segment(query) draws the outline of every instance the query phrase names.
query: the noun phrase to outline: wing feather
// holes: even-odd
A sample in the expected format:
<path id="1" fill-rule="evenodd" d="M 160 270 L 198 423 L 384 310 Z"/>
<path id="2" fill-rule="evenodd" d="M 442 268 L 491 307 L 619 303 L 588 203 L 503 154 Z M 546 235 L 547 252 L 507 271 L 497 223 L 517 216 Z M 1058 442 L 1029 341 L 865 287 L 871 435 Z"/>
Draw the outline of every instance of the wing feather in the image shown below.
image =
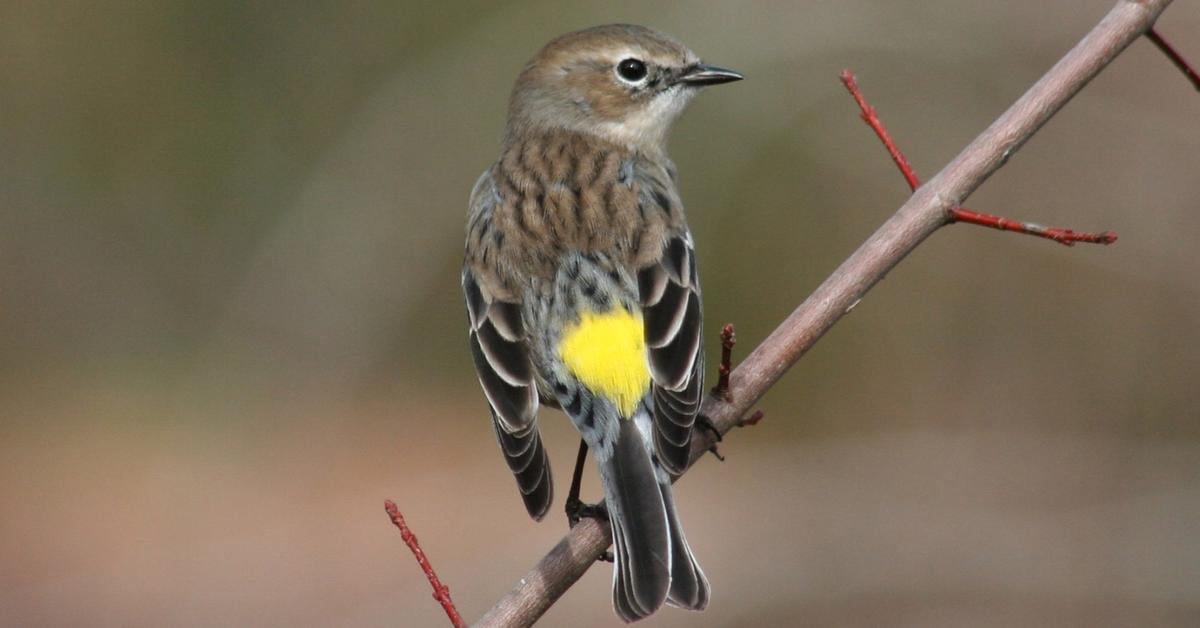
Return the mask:
<path id="1" fill-rule="evenodd" d="M 690 235 L 685 232 L 668 237 L 659 261 L 638 272 L 639 295 L 642 308 L 645 340 L 653 385 L 655 444 L 662 465 L 673 474 L 681 473 L 687 466 L 692 432 L 702 398 L 703 378 L 702 323 L 701 297 Z"/>
<path id="2" fill-rule="evenodd" d="M 541 441 L 536 419 L 539 401 L 532 365 L 524 340 L 525 333 L 520 314 L 520 304 L 493 299 L 469 269 L 463 271 L 462 281 L 470 325 L 469 338 L 471 350 L 478 377 L 489 403 L 495 431 L 507 464 L 514 476 L 530 517 L 540 520 L 548 510 L 553 498 L 552 481 L 548 457 Z"/>

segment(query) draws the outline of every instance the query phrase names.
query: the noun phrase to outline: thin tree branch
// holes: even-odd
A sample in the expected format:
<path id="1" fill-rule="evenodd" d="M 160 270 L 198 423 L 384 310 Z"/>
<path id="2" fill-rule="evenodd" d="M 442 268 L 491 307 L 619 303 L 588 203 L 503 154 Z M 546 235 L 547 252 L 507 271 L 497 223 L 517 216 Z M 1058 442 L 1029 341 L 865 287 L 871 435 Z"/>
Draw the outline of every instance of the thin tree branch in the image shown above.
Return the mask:
<path id="1" fill-rule="evenodd" d="M 730 376 L 728 402 L 709 394 L 702 409 L 720 433 L 727 433 L 806 351 L 903 258 L 946 222 L 947 213 L 978 187 L 1073 96 L 1139 36 L 1146 32 L 1172 0 L 1120 0 L 1101 22 L 998 119 L 961 152 L 952 162 L 922 187 L 762 342 Z M 592 565 L 611 542 L 608 526 L 591 518 L 580 522 L 480 620 L 477 626 L 530 626 Z M 716 436 L 698 431 L 693 436 L 691 459 L 693 463 L 713 444 Z"/>
<path id="2" fill-rule="evenodd" d="M 904 154 L 898 147 L 878 115 L 877 111 L 866 99 L 859 87 L 856 78 L 853 73 L 848 70 L 843 70 L 840 75 L 840 79 L 860 109 L 860 117 L 876 134 L 893 160 L 909 187 L 911 191 L 915 191 L 921 184 L 918 176 Z"/>
<path id="3" fill-rule="evenodd" d="M 1118 235 L 1112 231 L 1105 231 L 1096 233 L 1086 232 L 1077 232 L 1070 229 L 1044 226 L 1036 223 L 1018 221 L 999 216 L 974 211 L 966 208 L 958 207 L 951 210 L 952 222 L 961 222 L 1050 239 L 1066 246 L 1072 246 L 1077 242 L 1108 245 L 1117 241 Z"/>
<path id="4" fill-rule="evenodd" d="M 392 522 L 400 531 L 403 540 L 414 556 L 433 588 L 433 598 L 441 604 L 450 621 L 455 628 L 464 628 L 466 625 L 450 597 L 449 588 L 440 581 L 434 569 L 421 548 L 415 535 L 408 527 L 396 504 L 390 500 L 385 500 L 385 509 Z"/>
<path id="5" fill-rule="evenodd" d="M 734 326 L 730 322 L 722 328 L 720 337 L 722 350 L 720 362 L 718 368 L 718 382 L 711 390 L 712 394 L 724 400 L 729 401 L 729 376 L 732 370 L 732 350 L 736 343 L 736 335 Z"/>
<path id="6" fill-rule="evenodd" d="M 1038 224 L 1014 220 L 999 216 L 978 212 L 962 207 L 955 207 L 950 209 L 947 219 L 952 222 L 962 222 L 1051 239 L 1067 246 L 1072 246 L 1077 242 L 1111 244 L 1117 240 L 1117 234 L 1110 231 L 1095 233 L 1078 232 L 1068 229 L 1042 226 Z M 869 104 L 857 83 L 855 76 L 848 70 L 843 70 L 839 77 L 860 108 L 862 118 L 882 142 L 911 189 L 915 191 L 920 185 L 920 180 L 912 166 L 889 133 L 874 107 Z"/>
<path id="7" fill-rule="evenodd" d="M 1152 28 L 1145 34 L 1188 79 L 1192 84 L 1194 88 L 1200 91 L 1200 75 L 1183 57 L 1156 29 Z"/>

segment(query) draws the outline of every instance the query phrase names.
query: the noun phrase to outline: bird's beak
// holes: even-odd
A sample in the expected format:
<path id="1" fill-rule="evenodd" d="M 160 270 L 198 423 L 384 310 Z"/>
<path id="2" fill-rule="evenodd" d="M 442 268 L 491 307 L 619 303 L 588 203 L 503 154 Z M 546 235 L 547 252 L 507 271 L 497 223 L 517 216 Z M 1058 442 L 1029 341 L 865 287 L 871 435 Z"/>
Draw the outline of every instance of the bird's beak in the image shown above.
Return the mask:
<path id="1" fill-rule="evenodd" d="M 678 82 L 691 87 L 700 87 L 720 84 L 742 80 L 744 76 L 738 72 L 714 66 L 701 64 L 693 67 L 688 70 L 677 79 Z"/>

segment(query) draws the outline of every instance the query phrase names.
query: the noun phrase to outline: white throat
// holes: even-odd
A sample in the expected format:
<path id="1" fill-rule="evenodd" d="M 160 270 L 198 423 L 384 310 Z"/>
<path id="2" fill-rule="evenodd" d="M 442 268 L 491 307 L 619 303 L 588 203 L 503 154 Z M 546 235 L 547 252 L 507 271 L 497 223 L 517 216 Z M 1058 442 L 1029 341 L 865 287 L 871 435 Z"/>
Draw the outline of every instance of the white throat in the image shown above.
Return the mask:
<path id="1" fill-rule="evenodd" d="M 613 142 L 635 148 L 663 148 L 671 126 L 690 101 L 696 91 L 682 87 L 675 87 L 670 90 L 658 95 L 648 102 L 644 107 L 620 121 L 602 122 L 596 125 L 597 134 Z"/>

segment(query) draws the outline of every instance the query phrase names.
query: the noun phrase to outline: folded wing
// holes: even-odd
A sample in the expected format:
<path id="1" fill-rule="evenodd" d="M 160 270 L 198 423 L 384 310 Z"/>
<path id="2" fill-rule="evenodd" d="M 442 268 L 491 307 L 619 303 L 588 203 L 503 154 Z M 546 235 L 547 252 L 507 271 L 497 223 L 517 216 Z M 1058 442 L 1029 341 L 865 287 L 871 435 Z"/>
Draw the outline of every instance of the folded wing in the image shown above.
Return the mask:
<path id="1" fill-rule="evenodd" d="M 699 284 L 690 234 L 686 232 L 667 238 L 660 261 L 641 270 L 638 275 L 639 295 L 643 312 L 644 334 L 653 385 L 655 445 L 663 466 L 673 474 L 680 474 L 687 466 L 692 432 L 703 395 L 702 315 Z"/>
<path id="2" fill-rule="evenodd" d="M 519 303 L 495 300 L 468 269 L 463 271 L 462 284 L 467 304 L 470 326 L 469 337 L 472 354 L 479 379 L 489 403 L 494 427 L 506 461 L 516 480 L 527 510 L 532 518 L 539 520 L 546 514 L 552 501 L 553 491 L 549 461 L 541 441 L 537 426 L 538 395 L 533 373 L 533 366 L 524 343 L 525 335 Z"/>

